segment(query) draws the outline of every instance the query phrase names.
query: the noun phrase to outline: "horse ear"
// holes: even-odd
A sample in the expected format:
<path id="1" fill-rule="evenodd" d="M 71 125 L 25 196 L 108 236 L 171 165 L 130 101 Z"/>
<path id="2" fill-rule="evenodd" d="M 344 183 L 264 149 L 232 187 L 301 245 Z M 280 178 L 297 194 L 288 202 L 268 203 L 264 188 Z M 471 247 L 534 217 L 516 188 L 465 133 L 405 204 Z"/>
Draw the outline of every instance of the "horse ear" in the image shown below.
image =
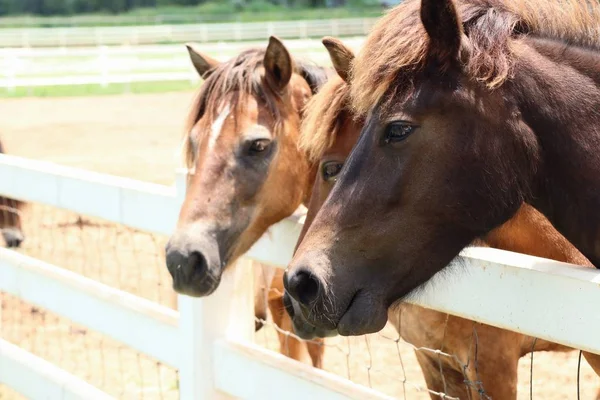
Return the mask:
<path id="1" fill-rule="evenodd" d="M 191 43 L 187 43 L 186 46 L 192 63 L 194 67 L 199 74 L 201 78 L 205 79 L 209 77 L 212 72 L 220 63 L 220 62 L 204 54 L 198 50 L 195 44 Z"/>
<path id="2" fill-rule="evenodd" d="M 442 66 L 446 66 L 458 60 L 461 45 L 462 31 L 462 25 L 453 0 L 421 0 L 420 17 L 424 27 L 430 39 L 428 47 L 428 57 Z"/>
<path id="3" fill-rule="evenodd" d="M 265 77 L 271 86 L 279 91 L 282 91 L 290 81 L 294 67 L 292 59 L 287 49 L 277 37 L 271 35 L 266 51 L 263 62 L 265 70 Z"/>
<path id="4" fill-rule="evenodd" d="M 348 80 L 351 64 L 355 56 L 353 51 L 349 48 L 339 39 L 331 37 L 325 37 L 321 40 L 328 52 L 333 65 L 338 74 L 346 83 Z"/>

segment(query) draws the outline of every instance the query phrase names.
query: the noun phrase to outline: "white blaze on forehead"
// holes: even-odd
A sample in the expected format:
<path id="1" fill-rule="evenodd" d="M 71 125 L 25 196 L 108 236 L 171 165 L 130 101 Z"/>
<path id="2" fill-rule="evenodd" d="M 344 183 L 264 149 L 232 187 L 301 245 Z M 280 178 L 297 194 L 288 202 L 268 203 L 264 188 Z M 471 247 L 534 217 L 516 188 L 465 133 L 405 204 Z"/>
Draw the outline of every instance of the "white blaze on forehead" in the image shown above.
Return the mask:
<path id="1" fill-rule="evenodd" d="M 249 128 L 249 129 L 247 133 L 249 136 L 255 136 L 258 138 L 266 137 L 269 138 L 271 137 L 271 133 L 269 129 L 265 126 L 260 124 L 256 124 Z"/>
<path id="2" fill-rule="evenodd" d="M 211 150 L 214 146 L 222 130 L 224 123 L 230 112 L 229 104 L 226 104 L 213 123 L 211 127 L 211 131 L 209 136 L 208 145 L 208 150 Z"/>

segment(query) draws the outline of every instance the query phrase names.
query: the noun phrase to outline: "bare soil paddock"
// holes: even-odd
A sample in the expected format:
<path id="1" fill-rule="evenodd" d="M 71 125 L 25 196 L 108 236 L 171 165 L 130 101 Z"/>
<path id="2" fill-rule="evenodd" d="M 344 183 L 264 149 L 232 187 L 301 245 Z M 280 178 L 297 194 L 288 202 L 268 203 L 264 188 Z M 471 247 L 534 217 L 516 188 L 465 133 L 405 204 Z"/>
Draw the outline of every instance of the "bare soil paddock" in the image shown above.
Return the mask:
<path id="1" fill-rule="evenodd" d="M 164 184 L 172 183 L 178 159 L 176 154 L 188 112 L 193 100 L 193 92 L 153 95 L 132 95 L 80 98 L 19 99 L 0 101 L 0 135 L 9 153 Z M 163 262 L 163 250 L 166 238 L 152 235 L 40 205 L 32 205 L 22 214 L 27 239 L 21 251 L 169 306 L 172 300 L 169 277 Z M 5 294 L 0 294 L 2 305 L 0 333 L 3 337 L 57 364 L 119 398 L 177 399 L 177 375 L 175 371 L 108 338 Z M 429 396 L 415 387 L 424 385 L 413 351 L 408 344 L 388 339 L 396 336 L 389 326 L 384 333 L 365 337 L 328 339 L 327 343 L 325 369 L 400 398 L 425 399 Z M 533 399 L 577 399 L 577 352 L 564 353 L 535 353 L 533 360 L 533 377 L 530 376 L 530 357 L 523 358 L 520 365 L 519 399 L 529 399 L 530 379 L 533 383 Z M 595 399 L 600 381 L 583 360 L 581 378 L 581 399 Z M 256 341 L 270 348 L 277 349 L 278 343 L 272 327 L 267 327 L 257 334 Z M 0 387 L 0 400 L 20 398 L 14 391 Z"/>

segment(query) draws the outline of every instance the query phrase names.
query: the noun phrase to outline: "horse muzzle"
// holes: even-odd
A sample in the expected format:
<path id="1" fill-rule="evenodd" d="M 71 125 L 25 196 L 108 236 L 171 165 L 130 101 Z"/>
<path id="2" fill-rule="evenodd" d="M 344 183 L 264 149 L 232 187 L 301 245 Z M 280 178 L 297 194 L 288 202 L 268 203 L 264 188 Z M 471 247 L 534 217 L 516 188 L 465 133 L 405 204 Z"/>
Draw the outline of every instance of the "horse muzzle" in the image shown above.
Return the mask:
<path id="1" fill-rule="evenodd" d="M 199 238 L 192 239 L 189 234 L 183 233 L 176 233 L 169 241 L 166 248 L 166 265 L 173 279 L 173 287 L 176 292 L 194 297 L 202 297 L 210 295 L 218 288 L 221 278 L 223 270 L 223 266 L 216 241 L 210 239 L 210 234 L 207 239 Z"/>

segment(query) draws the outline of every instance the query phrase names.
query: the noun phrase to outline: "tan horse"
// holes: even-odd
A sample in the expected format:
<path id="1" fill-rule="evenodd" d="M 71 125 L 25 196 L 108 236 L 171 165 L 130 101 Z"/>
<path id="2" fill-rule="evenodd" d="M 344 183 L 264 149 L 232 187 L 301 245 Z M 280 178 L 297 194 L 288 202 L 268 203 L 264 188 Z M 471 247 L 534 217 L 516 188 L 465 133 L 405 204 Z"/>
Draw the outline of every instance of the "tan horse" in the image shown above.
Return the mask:
<path id="1" fill-rule="evenodd" d="M 478 398 L 509 399 L 517 399 L 517 371 L 519 358 L 532 351 L 568 351 L 567 347 L 487 325 L 412 305 L 404 304 L 389 310 L 388 317 L 403 338 L 415 346 L 441 350 L 458 358 L 441 357 L 431 352 L 417 351 L 416 355 L 422 369 L 429 390 L 463 399 Z M 301 240 L 330 191 L 345 161 L 359 137 L 364 120 L 356 118 L 349 104 L 349 85 L 345 82 L 351 62 L 354 57 L 353 53 L 338 40 L 326 37 L 323 41 L 340 76 L 331 79 L 309 102 L 302 128 L 301 143 L 320 166 L 311 197 L 307 219 L 301 235 Z M 523 205 L 517 214 L 509 221 L 486 236 L 485 243 L 492 247 L 561 261 L 590 266 L 590 262 L 559 234 L 541 214 L 530 206 Z M 600 357 L 593 354 L 585 354 L 595 371 L 600 374 Z M 302 329 L 302 322 L 298 322 L 297 328 Z M 431 398 L 440 398 L 432 393 Z"/>
<path id="2" fill-rule="evenodd" d="M 250 49 L 227 61 L 221 63 L 202 53 L 193 45 L 187 45 L 194 68 L 204 79 L 185 139 L 185 151 L 188 169 L 196 171 L 190 175 L 186 197 L 182 206 L 177 227 L 167 246 L 166 263 L 173 278 L 173 287 L 178 293 L 194 296 L 209 296 L 218 286 L 224 269 L 230 266 L 262 236 L 270 226 L 291 215 L 307 197 L 315 174 L 304 153 L 299 150 L 297 145 L 302 114 L 306 102 L 327 79 L 326 69 L 292 58 L 284 44 L 272 36 L 266 49 Z M 256 270 L 257 285 L 255 309 L 258 330 L 266 316 L 266 293 L 273 271 L 270 267 L 262 266 Z M 281 334 L 281 352 L 298 359 L 302 344 Z M 275 323 L 286 326 L 286 316 L 281 305 L 273 308 Z M 317 351 L 310 351 L 314 366 L 321 366 L 322 346 L 315 345 Z"/>

